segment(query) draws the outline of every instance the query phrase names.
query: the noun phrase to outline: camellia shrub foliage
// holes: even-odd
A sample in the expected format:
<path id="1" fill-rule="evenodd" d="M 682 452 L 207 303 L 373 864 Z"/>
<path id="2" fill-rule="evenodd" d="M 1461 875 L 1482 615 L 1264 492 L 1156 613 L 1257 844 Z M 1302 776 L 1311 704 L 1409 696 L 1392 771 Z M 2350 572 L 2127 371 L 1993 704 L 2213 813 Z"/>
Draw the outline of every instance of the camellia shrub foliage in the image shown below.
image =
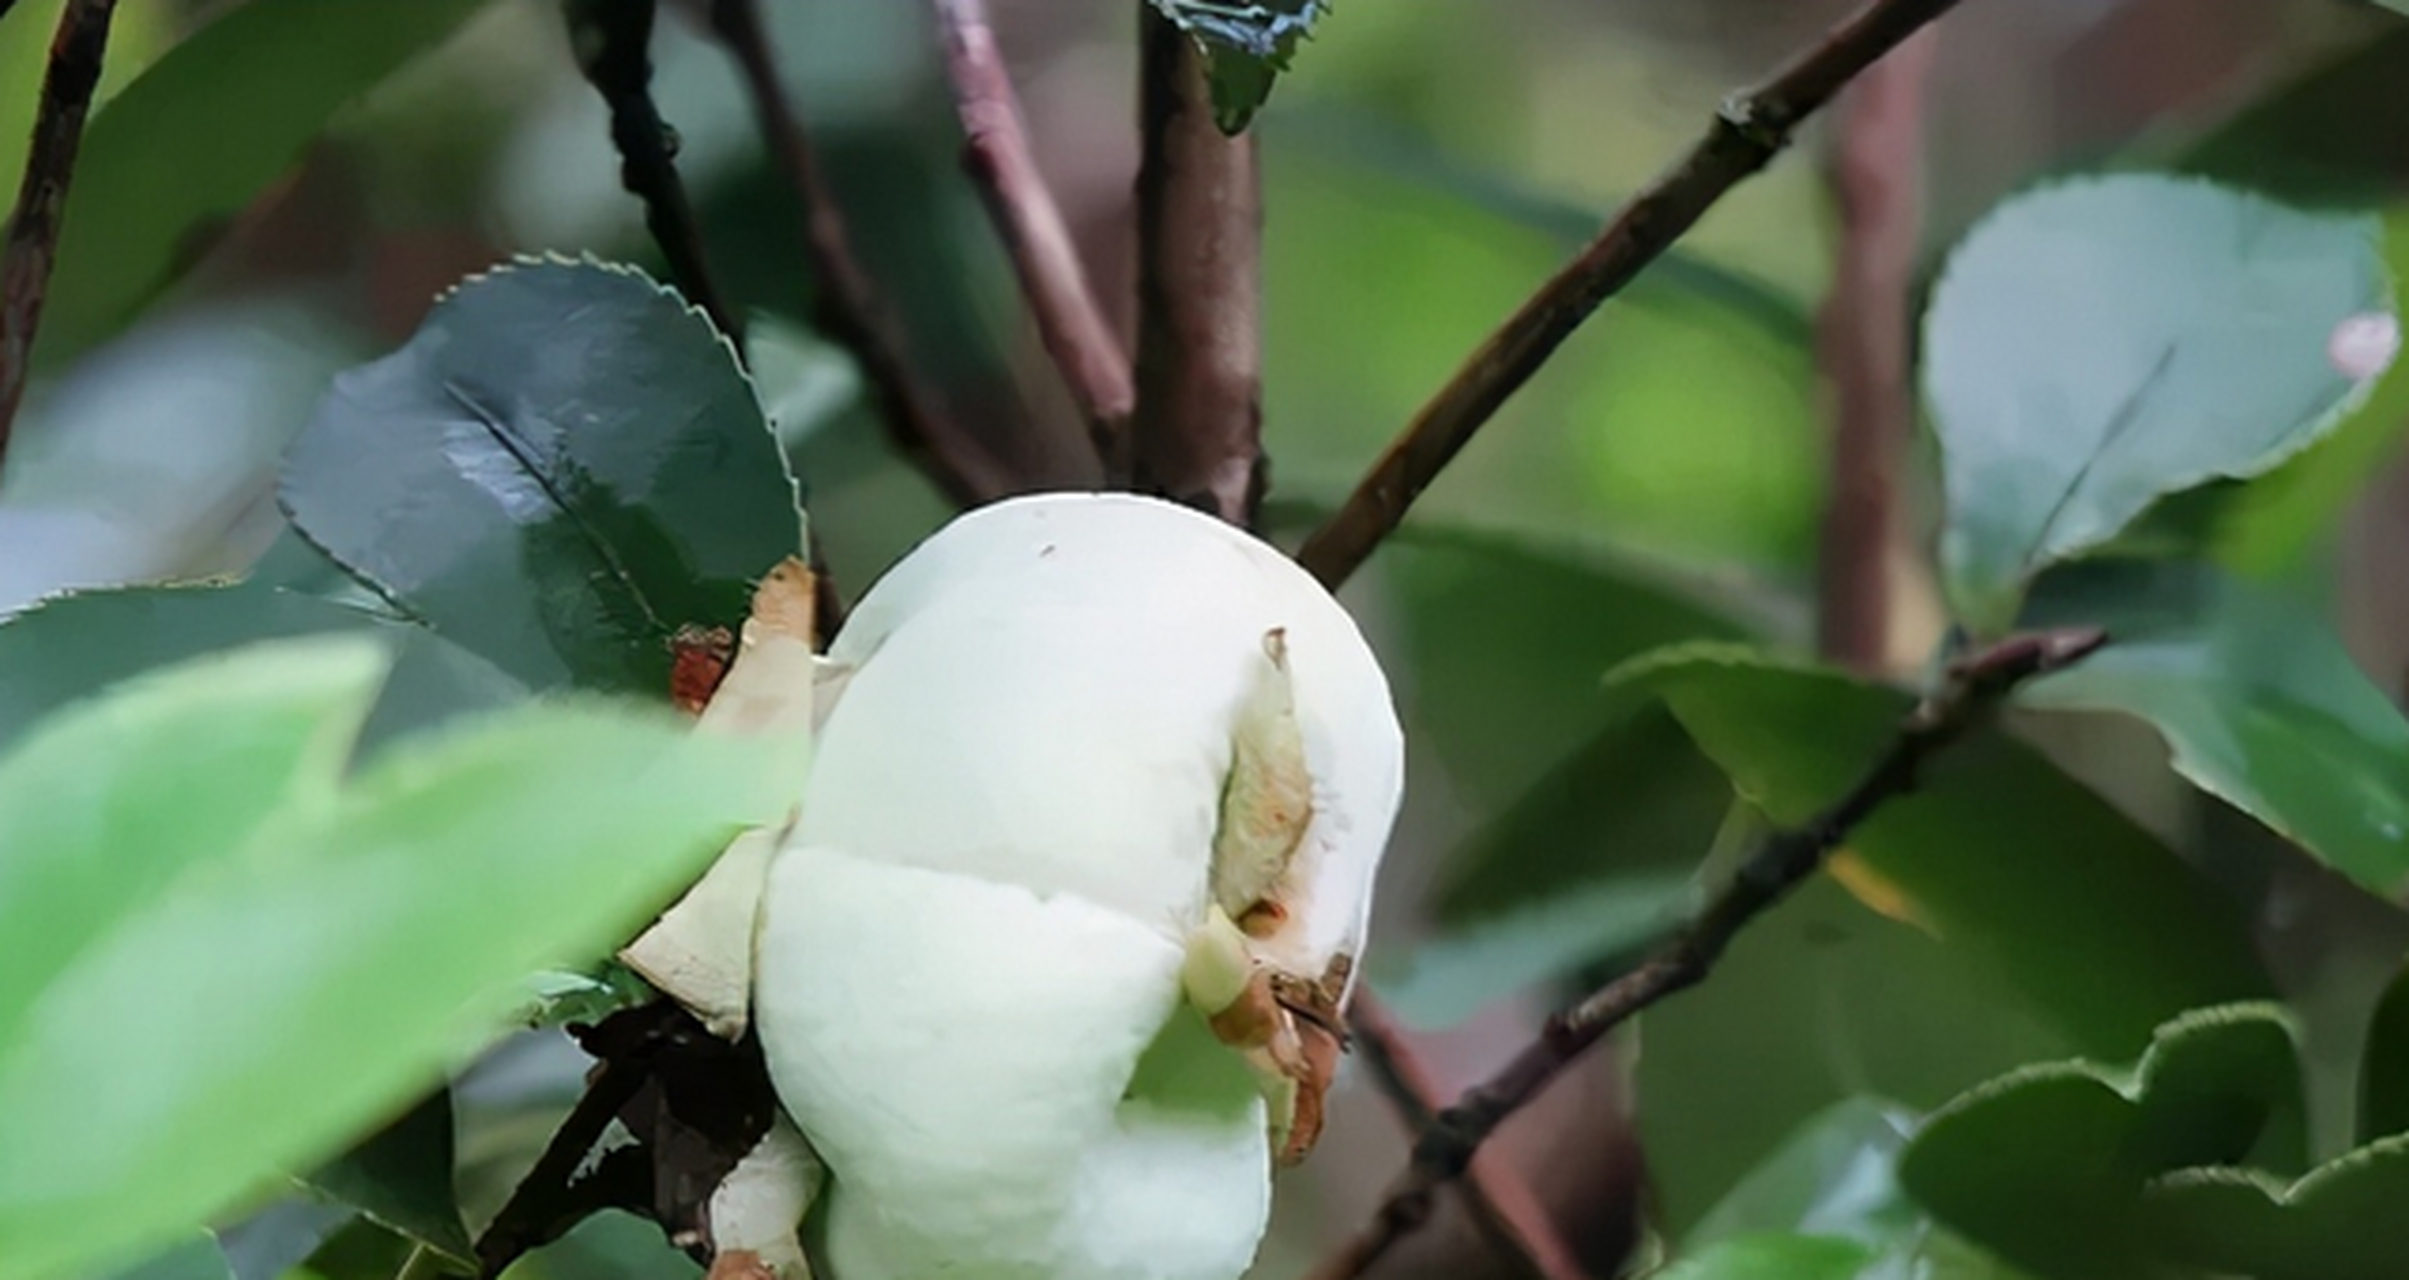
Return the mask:
<path id="1" fill-rule="evenodd" d="M 1485 1260 L 1447 1274 L 2395 1280 L 2409 1275 L 2409 749 L 2396 672 L 2369 671 L 2344 646 L 2334 532 L 2409 426 L 2409 372 L 2397 361 L 2409 27 L 2368 13 L 2324 62 L 2128 149 L 2032 174 L 1898 280 L 1913 439 L 1837 456 L 1827 509 L 1813 299 L 1680 238 L 1850 80 L 1926 24 L 2008 0 L 1879 0 L 1812 41 L 1621 212 L 1578 210 L 1573 259 L 1459 371 L 1446 275 L 1479 256 L 1432 217 L 1528 246 L 1565 238 L 1565 204 L 1351 120 L 1312 96 L 1350 25 L 1444 21 L 1318 1 L 1146 0 L 1114 31 L 1141 86 L 1134 342 L 1025 149 L 982 5 L 251 0 L 0 3 L 0 126 L 33 134 L 0 277 L 0 1280 L 1414 1275 L 1417 1231 Z M 366 343 L 297 324 L 271 355 L 230 343 L 229 310 L 270 275 L 211 244 L 300 201 L 337 144 L 464 182 L 413 129 L 444 57 L 551 60 L 575 83 L 606 179 L 589 201 L 647 230 L 517 242 Z M 810 31 L 886 30 L 971 124 L 966 174 L 812 154 Z M 1892 475 L 1898 533 L 1883 624 L 1922 655 L 1904 664 L 1819 652 L 1806 545 L 1847 518 L 1849 467 Z M 1568 1145 L 1628 1148 L 1645 1174 L 1592 1188 L 1523 1146 L 1469 1153 L 1560 1074 L 1599 1078 L 1594 1115 L 1550 1114 Z M 754 168 L 714 184 L 710 132 L 681 141 L 678 80 L 708 54 L 767 137 Z M 1485 1009 L 1496 1036 L 1459 1098 L 1414 1057 Z M 240 442 L 138 427 L 108 398 L 159 376 L 152 418 L 256 425 Z M 1378 463 L 1348 416 L 1437 396 Z M 1040 336 L 999 340 L 982 318 L 1027 295 Z"/>

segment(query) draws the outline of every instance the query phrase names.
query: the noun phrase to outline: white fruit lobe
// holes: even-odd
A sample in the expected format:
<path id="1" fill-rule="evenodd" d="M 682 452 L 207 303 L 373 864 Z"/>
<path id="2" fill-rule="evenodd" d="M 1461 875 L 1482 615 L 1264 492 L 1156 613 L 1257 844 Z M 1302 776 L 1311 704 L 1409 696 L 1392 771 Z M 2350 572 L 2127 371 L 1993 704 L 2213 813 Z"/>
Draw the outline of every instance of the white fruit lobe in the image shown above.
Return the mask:
<path id="1" fill-rule="evenodd" d="M 1260 1079 L 1188 1003 L 1182 967 L 1215 899 L 1215 843 L 1241 740 L 1263 744 L 1268 796 L 1303 826 L 1284 874 L 1254 868 L 1219 885 L 1272 883 L 1280 905 L 1247 931 L 1256 963 L 1308 983 L 1350 973 L 1363 941 L 1373 875 L 1397 805 L 1403 750 L 1386 683 L 1353 622 L 1330 596 L 1277 550 L 1208 517 L 1165 502 L 1120 495 L 1050 495 L 999 503 L 959 518 L 899 563 L 860 604 L 827 656 L 833 672 L 801 815 L 771 867 L 756 945 L 755 1017 L 781 1099 L 830 1168 L 825 1257 L 834 1280 L 945 1276 L 1037 1280 L 1230 1280 L 1248 1265 L 1268 1210 L 1270 1149 Z M 1277 780 L 1300 744 L 1312 801 Z"/>

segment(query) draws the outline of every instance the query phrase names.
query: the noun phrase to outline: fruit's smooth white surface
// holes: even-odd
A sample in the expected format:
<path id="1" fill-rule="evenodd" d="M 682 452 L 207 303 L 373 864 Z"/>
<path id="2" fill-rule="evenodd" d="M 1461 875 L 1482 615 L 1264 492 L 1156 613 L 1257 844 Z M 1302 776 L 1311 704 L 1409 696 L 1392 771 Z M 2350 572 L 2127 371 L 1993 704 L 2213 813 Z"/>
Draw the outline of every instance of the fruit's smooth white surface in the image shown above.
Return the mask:
<path id="1" fill-rule="evenodd" d="M 1282 650 L 1313 796 L 1279 928 L 1256 939 L 1258 961 L 1311 981 L 1360 952 L 1375 867 L 1397 804 L 1403 748 L 1384 679 L 1350 617 L 1279 551 L 1192 510 L 1128 495 L 1051 495 L 1001 503 L 960 517 L 901 562 L 865 598 L 830 649 L 826 704 L 802 813 L 771 869 L 756 947 L 755 1015 L 780 1096 L 832 1171 L 824 1234 L 835 1280 L 950 1276 L 1021 1280 L 1231 1280 L 1249 1263 L 1268 1209 L 1270 1154 L 1257 1080 L 1182 996 L 1181 965 L 1212 897 L 1215 836 L 1244 714 Z"/>

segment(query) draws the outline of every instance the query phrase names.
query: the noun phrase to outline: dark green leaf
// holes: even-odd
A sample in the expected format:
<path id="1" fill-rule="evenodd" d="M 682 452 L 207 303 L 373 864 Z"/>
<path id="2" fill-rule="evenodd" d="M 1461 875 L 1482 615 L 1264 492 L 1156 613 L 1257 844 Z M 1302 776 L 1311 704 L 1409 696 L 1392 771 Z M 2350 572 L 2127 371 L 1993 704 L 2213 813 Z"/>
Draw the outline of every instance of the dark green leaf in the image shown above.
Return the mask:
<path id="1" fill-rule="evenodd" d="M 2409 190 L 2409 120 L 2393 109 L 2398 88 L 2409 75 L 2409 29 L 2396 28 L 2340 53 L 2255 99 L 2185 149 L 2175 163 L 2184 171 L 2251 188 L 2292 203 L 2354 209 L 2389 203 Z"/>
<path id="2" fill-rule="evenodd" d="M 1452 1026 L 1495 1002 L 1580 972 L 1584 967 L 1631 952 L 1666 933 L 1693 898 L 1690 876 L 1677 871 L 1595 871 L 1585 886 L 1562 890 L 1444 930 L 1436 937 L 1405 950 L 1400 961 L 1375 960 L 1375 982 L 1384 1001 L 1409 1025 L 1427 1028 Z"/>
<path id="3" fill-rule="evenodd" d="M 2152 1179 L 2175 1170 L 2240 1162 L 2270 1134 L 2298 1136 L 2289 1123 L 2301 1105 L 2301 1078 L 2291 1025 L 2277 1006 L 2252 1004 L 2203 1009 L 2160 1027 L 2138 1067 L 2128 1071 L 2078 1061 L 2030 1067 L 1982 1086 L 1928 1118 L 1897 1166 L 1901 1184 L 1938 1219 L 2011 1261 L 2054 1277 L 2128 1277 L 2150 1273 L 2155 1255 L 2142 1219 L 2144 1190 Z"/>
<path id="4" fill-rule="evenodd" d="M 43 715 L 143 671 L 256 640 L 347 632 L 375 634 L 396 652 L 395 664 L 360 737 L 367 744 L 442 721 L 463 712 L 496 707 L 523 697 L 525 689 L 490 666 L 419 627 L 253 579 L 236 585 L 139 588 L 66 594 L 0 624 L 0 748 L 5 748 Z"/>
<path id="5" fill-rule="evenodd" d="M 2405 966 L 2385 987 L 2371 1019 L 2361 1064 L 2358 1098 L 2357 1132 L 2362 1143 L 2409 1133 L 2409 966 Z"/>
<path id="6" fill-rule="evenodd" d="M 2027 612 L 2028 626 L 2104 625 L 2113 643 L 2078 666 L 2026 685 L 2018 700 L 2034 708 L 2124 712 L 2151 723 L 2173 747 L 2175 768 L 2198 786 L 2243 810 L 2374 892 L 2390 898 L 2409 888 L 2409 724 L 2353 662 L 2322 617 L 2308 603 L 2192 565 L 2102 561 L 2066 567 L 2041 579 Z"/>
<path id="7" fill-rule="evenodd" d="M 237 1280 L 283 1280 L 287 1273 L 310 1257 L 327 1239 L 357 1217 L 353 1210 L 298 1194 L 271 1204 L 218 1231 L 219 1243 Z"/>
<path id="8" fill-rule="evenodd" d="M 2237 910 L 2189 867 L 2121 814 L 2037 755 L 1994 732 L 1978 732 L 1927 766 L 1917 789 L 1884 805 L 1847 843 L 1856 861 L 1895 901 L 1890 905 L 2006 977 L 2040 1013 L 2094 1055 L 2128 1053 L 2153 1027 L 2187 1008 L 2264 994 L 2268 988 Z M 1709 756 L 1778 824 L 1803 821 L 1842 795 L 1889 745 L 1914 699 L 1831 671 L 1789 666 L 1733 646 L 1697 645 L 1666 651 L 1626 667 L 1618 680 L 1660 692 Z"/>
<path id="9" fill-rule="evenodd" d="M 800 547 L 800 515 L 778 448 L 728 347 L 700 314 L 637 272 L 590 263 L 528 262 L 470 280 L 442 301 L 401 351 L 341 376 L 287 460 L 281 495 L 300 530 L 400 607 L 540 691 L 566 684 L 655 694 L 666 687 L 670 637 L 685 623 L 736 626 L 745 616 L 749 581 Z"/>
<path id="10" fill-rule="evenodd" d="M 1243 130 L 1268 97 L 1277 76 L 1287 70 L 1297 48 L 1329 9 L 1329 0 L 1152 0 L 1154 8 L 1195 42 L 1206 63 L 1217 123 L 1231 135 Z"/>
<path id="11" fill-rule="evenodd" d="M 623 938 L 740 829 L 788 809 L 797 762 L 753 744 L 696 735 L 677 722 L 562 698 L 390 749 L 334 791 L 345 726 L 363 716 L 383 669 L 374 646 L 348 637 L 266 644 L 159 673 L 48 719 L 0 763 L 0 837 L 15 884 L 0 900 L 33 926 L 11 926 L 10 994 L 38 982 L 39 1000 L 0 997 L 0 1127 L 10 1154 L 0 1165 L 0 1252 L 17 1274 L 41 1280 L 126 1255 L 226 1208 L 280 1168 L 307 1164 L 433 1083 L 447 1060 L 491 1031 L 517 998 L 522 975 Z M 158 869 L 143 876 L 117 874 L 141 829 L 152 832 Z M 17 964 L 26 937 L 63 963 Z"/>
<path id="12" fill-rule="evenodd" d="M 81 148 L 39 339 L 39 359 L 56 363 L 107 334 L 196 259 L 268 185 L 294 165 L 335 112 L 453 31 L 486 0 L 412 0 L 408 3 L 330 6 L 315 0 L 249 0 L 179 44 L 94 116 Z"/>
<path id="13" fill-rule="evenodd" d="M 1960 620 L 1986 635 L 2010 625 L 2029 579 L 2045 566 L 2109 542 L 2160 498 L 2215 480 L 2261 475 L 2336 426 L 2376 373 L 2337 359 L 2331 349 L 2339 326 L 2391 315 L 2390 287 L 2372 218 L 2305 213 L 2203 182 L 2137 174 L 2074 181 L 2013 198 L 1973 231 L 1950 257 L 1925 318 L 1923 384 L 1942 445 L 1948 511 L 1942 550 L 1950 597 Z"/>
<path id="14" fill-rule="evenodd" d="M 434 1092 L 390 1124 L 310 1175 L 305 1181 L 325 1195 L 357 1209 L 376 1222 L 472 1270 L 475 1266 L 473 1244 L 462 1220 L 453 1185 L 454 1159 L 453 1111 L 449 1089 Z"/>
<path id="15" fill-rule="evenodd" d="M 2318 1168 L 2291 1185 L 2258 1171 L 2209 1168 L 2180 1171 L 2157 1180 L 2146 1191 L 2145 1219 L 2158 1251 L 2216 1275 L 2246 1275 L 2258 1280 L 2397 1280 L 2403 1273 L 2403 1254 L 2397 1225 L 2409 1217 L 2409 1136 L 2397 1136 L 2365 1146 Z"/>

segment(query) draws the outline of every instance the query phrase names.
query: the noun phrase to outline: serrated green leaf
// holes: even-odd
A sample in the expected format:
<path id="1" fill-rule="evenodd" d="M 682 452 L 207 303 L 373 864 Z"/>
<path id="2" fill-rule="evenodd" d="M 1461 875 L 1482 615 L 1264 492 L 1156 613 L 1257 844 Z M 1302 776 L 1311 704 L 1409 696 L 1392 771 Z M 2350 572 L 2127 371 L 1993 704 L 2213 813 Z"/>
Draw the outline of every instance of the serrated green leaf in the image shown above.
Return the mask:
<path id="1" fill-rule="evenodd" d="M 231 803 L 195 792 L 191 769 L 171 762 L 204 723 L 218 732 L 193 758 L 225 752 L 227 706 L 274 705 L 277 687 L 350 687 L 350 712 L 362 711 L 379 669 L 356 638 L 265 645 L 162 672 L 57 715 L 0 763 L 0 802 L 12 864 L 96 866 L 125 855 L 116 836 L 131 823 L 155 825 L 184 872 L 117 880 L 110 912 L 68 912 L 74 895 L 39 886 L 4 895 L 50 952 L 65 958 L 35 997 L 0 1019 L 0 1127 L 10 1138 L 0 1169 L 0 1275 L 57 1277 L 152 1246 L 233 1203 L 281 1168 L 307 1164 L 435 1081 L 447 1057 L 509 1010 L 525 972 L 587 954 L 623 936 L 703 866 L 736 830 L 785 812 L 794 762 L 747 742 L 693 734 L 676 721 L 564 698 L 395 747 L 357 772 L 339 795 L 328 779 L 273 807 L 249 805 L 250 837 L 199 841 L 173 828 Z M 296 774 L 292 767 L 238 770 L 229 793 L 256 798 Z M 294 673 L 333 670 L 314 684 Z"/>
<path id="2" fill-rule="evenodd" d="M 1982 634 L 1997 634 L 2012 622 L 2029 580 L 2043 568 L 2110 541 L 2160 499 L 2213 480 L 2261 475 L 2335 427 L 2363 393 L 2372 374 L 2346 370 L 2328 350 L 2338 327 L 2355 318 L 2392 314 L 2391 292 L 2372 218 L 2303 212 L 2197 180 L 2130 174 L 2068 182 L 2010 199 L 1951 254 L 1925 318 L 1923 386 L 1942 446 L 1947 513 L 1941 548 L 1949 595 L 1959 620 Z"/>
<path id="3" fill-rule="evenodd" d="M 1847 849 L 1895 900 L 1888 905 L 2007 979 L 2035 1010 L 2095 1055 L 2127 1052 L 2161 1022 L 2188 1008 L 2265 994 L 2269 987 L 2237 910 L 2186 864 L 2136 825 L 2036 754 L 1995 732 L 1982 730 L 1930 763 L 1914 791 L 1887 802 L 1850 837 Z M 1694 645 L 1661 652 L 1627 666 L 1615 679 L 1660 693 L 1702 747 L 1775 823 L 1800 823 L 1842 795 L 1887 747 L 1914 701 L 1909 695 L 1826 670 L 1787 664 L 1734 645 Z"/>
<path id="4" fill-rule="evenodd" d="M 474 1248 L 461 1215 L 453 1183 L 455 1140 L 450 1090 L 439 1089 L 381 1129 L 306 1177 L 308 1185 L 337 1202 L 357 1209 L 368 1218 L 473 1271 L 476 1265 Z"/>
<path id="5" fill-rule="evenodd" d="M 2029 683 L 2017 694 L 2021 705 L 2043 709 L 2123 712 L 2145 720 L 2166 737 L 2176 769 L 2193 783 L 2258 819 L 2377 894 L 2392 898 L 2409 886 L 2409 723 L 2357 667 L 2321 615 L 2308 604 L 2197 565 L 2101 561 L 2064 567 L 2040 580 L 2027 612 L 2026 626 L 2097 625 L 2107 629 L 2113 643 L 2076 667 Z"/>
<path id="6" fill-rule="evenodd" d="M 1205 60 L 1218 126 L 1230 135 L 1242 131 L 1267 99 L 1278 76 L 1287 70 L 1297 48 L 1328 10 L 1329 0 L 1151 0 L 1154 9 L 1194 41 Z"/>
<path id="7" fill-rule="evenodd" d="M 2401 1240 L 2393 1226 L 2409 1215 L 2409 1136 L 2397 1136 L 2366 1145 L 2288 1184 L 2261 1171 L 2209 1168 L 2178 1171 L 2156 1180 L 2146 1189 L 2143 1216 L 2155 1250 L 2214 1275 L 2247 1275 L 2256 1280 L 2395 1280 L 2404 1273 Z"/>
<path id="8" fill-rule="evenodd" d="M 192 263 L 269 184 L 293 166 L 337 111 L 458 28 L 486 0 L 426 0 L 358 6 L 328 6 L 316 0 L 255 0 L 232 9 L 180 43 L 94 116 L 81 145 L 38 343 L 37 360 L 55 364 L 106 335 Z"/>
<path id="9" fill-rule="evenodd" d="M 2150 1273 L 2159 1260 L 2143 1218 L 2144 1192 L 2153 1179 L 2179 1169 L 2240 1162 L 2273 1133 L 2278 1144 L 2296 1144 L 2301 1078 L 2291 1023 L 2277 1006 L 2245 1003 L 2195 1011 L 2162 1025 L 2137 1067 L 2127 1071 L 2079 1061 L 2029 1067 L 1977 1088 L 1928 1118 L 1897 1166 L 1901 1185 L 1940 1221 L 2013 1262 L 2052 1277 L 2127 1277 Z"/>
<path id="10" fill-rule="evenodd" d="M 735 626 L 745 617 L 750 580 L 801 547 L 801 518 L 780 451 L 729 348 L 700 314 L 635 270 L 553 260 L 523 263 L 471 279 L 438 304 L 406 347 L 340 377 L 287 459 L 280 493 L 298 528 L 361 579 L 430 626 L 539 690 L 568 685 L 655 694 L 666 688 L 670 637 L 684 624 Z"/>

